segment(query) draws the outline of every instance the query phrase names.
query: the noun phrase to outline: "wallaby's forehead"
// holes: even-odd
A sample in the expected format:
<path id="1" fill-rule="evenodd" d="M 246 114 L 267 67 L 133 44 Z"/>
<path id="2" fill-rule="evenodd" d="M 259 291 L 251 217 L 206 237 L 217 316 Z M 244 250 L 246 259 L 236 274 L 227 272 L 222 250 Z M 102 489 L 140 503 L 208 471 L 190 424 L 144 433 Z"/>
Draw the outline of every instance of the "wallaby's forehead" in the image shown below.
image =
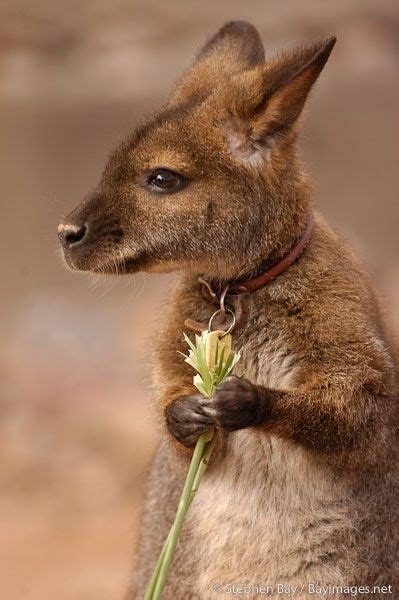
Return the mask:
<path id="1" fill-rule="evenodd" d="M 180 104 L 176 106 L 167 107 L 151 116 L 141 125 L 135 129 L 131 136 L 131 142 L 136 143 L 147 138 L 153 133 L 168 127 L 172 124 L 178 125 L 184 122 L 200 104 L 200 100 L 193 101 L 192 99 L 191 101 Z"/>
<path id="2" fill-rule="evenodd" d="M 186 171 L 195 170 L 200 167 L 202 162 L 209 160 L 212 132 L 210 123 L 199 117 L 199 103 L 180 106 L 167 109 L 157 114 L 135 129 L 111 156 L 109 166 L 113 165 L 130 164 L 132 169 L 136 170 L 149 169 L 162 166 Z"/>

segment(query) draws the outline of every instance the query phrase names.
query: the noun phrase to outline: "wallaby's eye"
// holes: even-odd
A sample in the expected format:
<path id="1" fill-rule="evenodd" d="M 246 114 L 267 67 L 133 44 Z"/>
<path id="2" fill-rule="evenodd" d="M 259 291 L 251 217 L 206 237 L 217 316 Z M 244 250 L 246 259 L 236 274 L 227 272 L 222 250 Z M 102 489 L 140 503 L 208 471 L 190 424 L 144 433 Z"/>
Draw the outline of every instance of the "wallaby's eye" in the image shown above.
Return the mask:
<path id="1" fill-rule="evenodd" d="M 175 172 L 171 171 L 167 169 L 160 168 L 153 170 L 148 178 L 148 184 L 152 190 L 161 193 L 173 193 L 180 190 L 185 185 L 187 181 L 185 177 Z"/>

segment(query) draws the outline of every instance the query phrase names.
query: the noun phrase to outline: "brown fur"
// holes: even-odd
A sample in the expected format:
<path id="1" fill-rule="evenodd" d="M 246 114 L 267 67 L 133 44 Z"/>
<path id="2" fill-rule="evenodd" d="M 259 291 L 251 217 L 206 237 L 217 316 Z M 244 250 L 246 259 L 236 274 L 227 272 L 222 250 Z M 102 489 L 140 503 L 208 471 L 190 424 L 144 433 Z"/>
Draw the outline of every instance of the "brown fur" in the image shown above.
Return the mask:
<path id="1" fill-rule="evenodd" d="M 243 382 L 231 377 L 208 405 L 194 393 L 191 370 L 178 356 L 186 317 L 206 322 L 215 308 L 202 294 L 197 275 L 224 282 L 255 272 L 265 260 L 274 261 L 286 253 L 304 229 L 312 202 L 311 185 L 296 150 L 297 123 L 308 94 L 330 54 L 335 39 L 284 53 L 265 63 L 261 42 L 252 25 L 230 22 L 207 43 L 163 110 L 131 135 L 111 156 L 98 187 L 70 216 L 60 232 L 68 265 L 75 269 L 108 272 L 165 271 L 175 269 L 182 271 L 170 303 L 154 368 L 156 398 L 160 409 L 161 441 L 149 479 L 148 496 L 137 559 L 136 594 L 140 599 L 174 515 L 192 444 L 202 431 L 215 424 L 221 431 L 219 447 L 190 510 L 163 598 L 221 598 L 228 595 L 226 585 L 277 585 L 304 586 L 308 583 L 339 585 L 390 585 L 399 590 L 397 387 L 394 362 L 372 287 L 357 259 L 318 214 L 310 244 L 297 262 L 278 278 L 246 299 L 247 323 L 234 337 L 235 347 L 242 349 Z M 176 193 L 157 193 L 147 180 L 150 174 L 161 167 L 184 175 Z M 65 237 L 69 227 L 73 237 L 84 224 L 82 239 Z M 311 597 L 304 588 L 295 597 Z"/>

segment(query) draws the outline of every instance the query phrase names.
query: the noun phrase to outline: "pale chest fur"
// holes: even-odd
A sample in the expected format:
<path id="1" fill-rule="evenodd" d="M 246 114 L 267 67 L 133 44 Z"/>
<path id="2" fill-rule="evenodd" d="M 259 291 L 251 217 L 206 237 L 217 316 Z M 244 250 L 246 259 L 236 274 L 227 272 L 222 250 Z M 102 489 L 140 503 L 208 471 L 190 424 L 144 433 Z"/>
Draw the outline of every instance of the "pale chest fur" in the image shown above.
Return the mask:
<path id="1" fill-rule="evenodd" d="M 240 585 L 259 584 L 273 585 L 278 582 L 296 585 L 308 581 L 340 581 L 342 577 L 340 567 L 343 540 L 350 535 L 351 524 L 348 518 L 348 506 L 342 502 L 343 490 L 332 481 L 332 471 L 317 462 L 303 449 L 276 437 L 258 433 L 253 430 L 242 430 L 229 435 L 225 454 L 206 474 L 188 517 L 187 527 L 192 531 L 196 544 L 192 554 L 193 566 L 197 572 L 198 593 L 201 598 L 223 597 L 220 591 L 211 592 L 215 583 Z M 297 377 L 295 356 L 280 339 L 257 347 L 252 340 L 242 341 L 242 353 L 241 370 L 250 381 L 275 388 L 290 389 L 293 380 Z"/>

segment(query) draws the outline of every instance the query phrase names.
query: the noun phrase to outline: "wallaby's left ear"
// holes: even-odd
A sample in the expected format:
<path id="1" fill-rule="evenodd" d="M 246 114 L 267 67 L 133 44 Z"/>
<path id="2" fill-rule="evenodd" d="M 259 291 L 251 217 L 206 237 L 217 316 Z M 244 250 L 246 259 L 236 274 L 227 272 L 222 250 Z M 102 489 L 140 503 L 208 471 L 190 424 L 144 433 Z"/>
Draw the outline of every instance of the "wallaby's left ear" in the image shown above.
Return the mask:
<path id="1" fill-rule="evenodd" d="M 229 80 L 235 75 L 260 64 L 264 64 L 265 56 L 262 40 L 254 26 L 247 22 L 241 21 L 233 21 L 225 24 L 203 47 L 195 59 L 194 63 L 182 77 L 169 103 L 175 106 L 189 101 L 193 99 L 200 99 L 210 94 L 224 82 Z"/>
<path id="2" fill-rule="evenodd" d="M 237 76 L 233 85 L 225 89 L 222 101 L 231 117 L 231 123 L 227 124 L 226 130 L 232 150 L 243 154 L 243 158 L 251 158 L 251 147 L 253 152 L 257 151 L 276 135 L 287 131 L 297 120 L 301 113 L 310 90 L 320 74 L 336 42 L 336 38 L 332 37 L 327 40 L 309 47 L 294 50 L 279 56 L 264 65 Z"/>

